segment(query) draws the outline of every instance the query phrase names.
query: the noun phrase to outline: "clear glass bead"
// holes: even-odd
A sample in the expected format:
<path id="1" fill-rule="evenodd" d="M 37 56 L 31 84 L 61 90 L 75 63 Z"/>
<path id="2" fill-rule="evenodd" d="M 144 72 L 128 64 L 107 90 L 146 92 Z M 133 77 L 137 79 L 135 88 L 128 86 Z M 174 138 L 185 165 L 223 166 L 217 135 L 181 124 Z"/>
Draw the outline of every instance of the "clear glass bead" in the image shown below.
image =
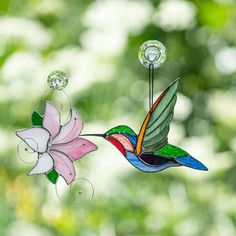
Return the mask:
<path id="1" fill-rule="evenodd" d="M 47 79 L 47 82 L 50 88 L 54 90 L 61 90 L 65 88 L 67 86 L 68 82 L 68 74 L 67 76 L 64 72 L 58 71 L 54 71 L 50 73 Z"/>
<path id="2" fill-rule="evenodd" d="M 145 67 L 149 68 L 150 65 L 153 64 L 154 68 L 157 68 L 161 66 L 165 61 L 167 57 L 166 50 L 165 46 L 160 42 L 156 40 L 150 40 L 145 42 L 141 45 L 141 46 L 139 50 L 138 55 L 140 61 Z"/>

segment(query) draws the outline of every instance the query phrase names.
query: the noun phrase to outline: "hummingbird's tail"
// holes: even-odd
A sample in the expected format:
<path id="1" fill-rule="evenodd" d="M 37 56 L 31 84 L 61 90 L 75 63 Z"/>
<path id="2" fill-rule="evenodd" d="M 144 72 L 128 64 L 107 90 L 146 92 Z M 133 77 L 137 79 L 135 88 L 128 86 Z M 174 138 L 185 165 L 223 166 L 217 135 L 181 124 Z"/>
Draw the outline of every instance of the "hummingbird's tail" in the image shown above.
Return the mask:
<path id="1" fill-rule="evenodd" d="M 203 164 L 202 163 L 191 156 L 187 156 L 183 157 L 179 157 L 175 159 L 177 162 L 184 166 L 195 169 L 204 171 L 208 171 L 208 168 Z"/>

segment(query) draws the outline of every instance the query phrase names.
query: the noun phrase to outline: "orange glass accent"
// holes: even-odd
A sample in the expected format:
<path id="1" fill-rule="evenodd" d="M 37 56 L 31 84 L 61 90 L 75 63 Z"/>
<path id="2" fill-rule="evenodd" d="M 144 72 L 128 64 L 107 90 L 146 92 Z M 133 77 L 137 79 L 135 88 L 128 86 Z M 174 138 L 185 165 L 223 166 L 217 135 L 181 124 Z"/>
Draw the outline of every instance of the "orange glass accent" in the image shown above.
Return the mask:
<path id="1" fill-rule="evenodd" d="M 136 149 L 136 153 L 138 156 L 141 152 L 143 137 L 145 133 L 147 125 L 150 119 L 152 113 L 156 108 L 164 96 L 166 94 L 167 90 L 163 92 L 156 101 L 153 105 L 146 117 L 144 121 L 140 130 L 140 132 L 138 136 Z"/>

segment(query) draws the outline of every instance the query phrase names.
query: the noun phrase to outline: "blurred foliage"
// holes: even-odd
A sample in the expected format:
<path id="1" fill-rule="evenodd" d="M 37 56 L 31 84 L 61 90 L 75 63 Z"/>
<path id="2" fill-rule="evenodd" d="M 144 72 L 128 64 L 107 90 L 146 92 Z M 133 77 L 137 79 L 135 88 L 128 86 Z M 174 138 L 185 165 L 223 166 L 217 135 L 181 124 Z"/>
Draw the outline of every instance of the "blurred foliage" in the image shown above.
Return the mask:
<path id="1" fill-rule="evenodd" d="M 0 236 L 31 235 L 41 236 L 54 235 L 109 236 L 138 235 L 225 236 L 236 236 L 236 117 L 235 101 L 236 97 L 236 7 L 234 0 L 196 1 L 173 0 L 163 1 L 134 1 L 124 0 L 120 1 L 32 0 L 0 0 L 0 7 L 0 177 Z M 108 144 L 98 142 L 99 151 L 78 162 L 79 173 L 95 173 L 95 195 L 93 201 L 84 201 L 80 208 L 71 208 L 64 205 L 57 199 L 53 186 L 43 176 L 27 177 L 30 166 L 20 162 L 17 158 L 16 147 L 19 141 L 13 131 L 30 125 L 30 116 L 47 87 L 46 76 L 54 69 L 64 70 L 71 75 L 71 81 L 68 86 L 68 93 L 72 98 L 73 105 L 78 108 L 86 124 L 91 126 L 95 133 L 103 132 L 113 126 L 126 122 L 137 131 L 146 113 L 148 91 L 147 70 L 138 62 L 137 53 L 140 45 L 148 39 L 156 39 L 164 43 L 168 51 L 168 61 L 156 72 L 155 92 L 159 92 L 177 77 L 181 77 L 179 104 L 173 124 L 174 131 L 170 137 L 209 167 L 209 172 L 205 173 L 183 168 L 173 168 L 157 174 L 142 174 L 120 158 L 120 154 L 115 150 L 109 154 L 113 148 Z M 107 158 L 108 165 L 99 169 L 97 163 L 105 163 Z M 124 170 L 118 170 L 120 161 Z M 99 181 L 101 186 L 96 186 Z"/>

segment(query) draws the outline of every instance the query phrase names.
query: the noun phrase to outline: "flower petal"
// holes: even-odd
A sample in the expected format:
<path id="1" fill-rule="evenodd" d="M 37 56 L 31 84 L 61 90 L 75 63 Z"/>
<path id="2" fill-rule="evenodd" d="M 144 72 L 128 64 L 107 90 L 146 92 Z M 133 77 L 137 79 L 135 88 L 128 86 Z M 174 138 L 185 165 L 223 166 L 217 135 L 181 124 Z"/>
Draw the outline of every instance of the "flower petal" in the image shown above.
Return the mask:
<path id="1" fill-rule="evenodd" d="M 35 128 L 32 128 L 16 131 L 16 135 L 19 137 L 33 150 L 37 152 L 45 152 L 47 149 L 47 147 L 50 136 L 49 132 L 46 129 L 38 127 L 33 127 Z"/>
<path id="2" fill-rule="evenodd" d="M 55 170 L 64 178 L 68 185 L 75 179 L 75 175 L 76 175 L 75 169 L 73 165 L 73 163 L 68 156 L 67 156 L 63 153 L 56 151 L 50 151 L 50 153 L 52 156 L 54 160 L 55 166 Z"/>
<path id="3" fill-rule="evenodd" d="M 46 173 L 50 171 L 53 167 L 53 160 L 51 156 L 47 153 L 43 153 L 42 155 L 39 155 L 39 158 L 37 163 L 36 164 L 29 173 L 28 175 L 32 175 Z"/>
<path id="4" fill-rule="evenodd" d="M 46 104 L 44 116 L 43 123 L 43 127 L 47 129 L 51 134 L 52 139 L 53 138 L 59 133 L 60 129 L 60 116 L 59 112 L 55 106 L 51 103 L 47 101 Z"/>
<path id="5" fill-rule="evenodd" d="M 71 109 L 71 116 L 69 122 L 67 123 L 63 126 L 62 127 L 59 134 L 53 139 L 52 144 L 61 143 L 65 143 L 70 142 L 78 137 L 82 130 L 83 126 L 83 122 L 79 115 L 75 109 Z"/>
<path id="6" fill-rule="evenodd" d="M 91 142 L 87 140 L 82 138 L 79 138 L 69 143 L 59 144 L 53 144 L 51 148 L 51 150 L 56 150 L 64 153 L 68 156 L 69 156 L 71 160 L 77 160 L 81 158 L 90 152 L 93 151 L 97 150 L 97 146 L 95 145 Z"/>

